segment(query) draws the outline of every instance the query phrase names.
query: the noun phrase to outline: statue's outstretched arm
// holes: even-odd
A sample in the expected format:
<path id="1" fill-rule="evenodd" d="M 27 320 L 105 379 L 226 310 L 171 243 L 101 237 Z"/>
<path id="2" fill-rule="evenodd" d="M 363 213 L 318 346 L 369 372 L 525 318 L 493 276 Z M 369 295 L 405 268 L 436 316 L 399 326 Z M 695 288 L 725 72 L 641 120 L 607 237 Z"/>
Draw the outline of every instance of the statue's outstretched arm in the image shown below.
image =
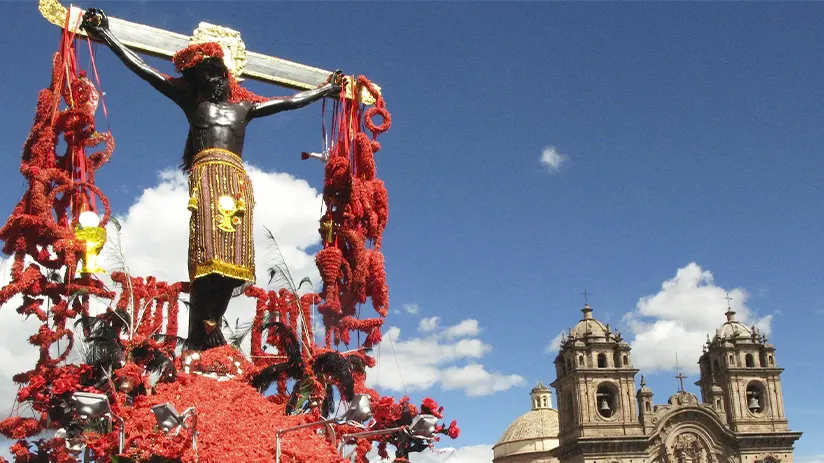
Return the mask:
<path id="1" fill-rule="evenodd" d="M 185 92 L 171 82 L 162 74 L 148 65 L 135 53 L 123 45 L 114 35 L 108 27 L 108 19 L 102 10 L 92 8 L 85 12 L 81 26 L 84 30 L 95 38 L 104 42 L 125 65 L 133 72 L 151 85 L 157 90 L 180 105 L 184 102 Z"/>
<path id="2" fill-rule="evenodd" d="M 249 113 L 249 119 L 267 116 L 283 111 L 298 109 L 327 96 L 339 93 L 341 88 L 343 74 L 339 71 L 335 71 L 330 78 L 330 82 L 316 89 L 300 92 L 289 97 L 281 98 L 277 98 L 263 102 L 254 104 Z"/>

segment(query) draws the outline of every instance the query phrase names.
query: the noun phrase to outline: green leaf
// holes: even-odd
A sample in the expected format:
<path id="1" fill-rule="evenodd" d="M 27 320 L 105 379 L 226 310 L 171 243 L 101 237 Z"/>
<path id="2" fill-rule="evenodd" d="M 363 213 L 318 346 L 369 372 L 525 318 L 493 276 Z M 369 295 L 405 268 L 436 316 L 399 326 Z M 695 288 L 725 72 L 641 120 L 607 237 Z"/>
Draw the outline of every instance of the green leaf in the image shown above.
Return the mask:
<path id="1" fill-rule="evenodd" d="M 295 405 L 294 411 L 304 410 L 303 409 L 311 397 L 313 389 L 314 382 L 311 377 L 307 376 L 297 384 L 295 386 L 298 391 L 298 399 Z"/>

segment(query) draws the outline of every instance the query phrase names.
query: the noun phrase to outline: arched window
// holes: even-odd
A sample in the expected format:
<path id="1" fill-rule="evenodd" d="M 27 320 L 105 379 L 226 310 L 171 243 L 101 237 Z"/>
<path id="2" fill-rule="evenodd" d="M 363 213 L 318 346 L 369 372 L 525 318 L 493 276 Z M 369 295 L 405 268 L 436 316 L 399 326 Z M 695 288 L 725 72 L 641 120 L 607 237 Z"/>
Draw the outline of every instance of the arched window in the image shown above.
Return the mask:
<path id="1" fill-rule="evenodd" d="M 628 357 L 625 353 L 622 357 L 622 366 L 629 366 Z"/>
<path id="2" fill-rule="evenodd" d="M 542 397 L 542 405 L 543 407 L 547 407 L 547 397 Z"/>
<path id="3" fill-rule="evenodd" d="M 721 399 L 716 399 L 716 404 L 715 402 L 716 408 L 716 409 L 720 411 L 724 408 L 722 408 L 722 403 Z"/>
<path id="4" fill-rule="evenodd" d="M 597 362 L 598 368 L 606 368 L 607 366 L 607 358 L 605 354 L 602 353 L 597 355 Z"/>
<path id="5" fill-rule="evenodd" d="M 714 359 L 713 362 L 713 373 L 716 373 L 720 371 L 720 368 L 718 359 Z"/>
<path id="6" fill-rule="evenodd" d="M 755 367 L 753 355 L 748 353 L 745 357 L 745 361 L 746 367 L 751 368 Z"/>
<path id="7" fill-rule="evenodd" d="M 647 412 L 651 412 L 651 406 L 649 401 L 645 401 L 645 411 Z"/>
<path id="8" fill-rule="evenodd" d="M 773 356 L 771 355 L 768 356 L 769 365 L 771 366 L 775 365 L 774 364 Z"/>
<path id="9" fill-rule="evenodd" d="M 578 366 L 583 366 L 584 364 L 584 357 L 583 355 L 579 355 L 578 358 Z"/>
<path id="10" fill-rule="evenodd" d="M 730 366 L 735 366 L 735 358 L 733 354 L 730 354 L 728 358 L 729 367 Z"/>

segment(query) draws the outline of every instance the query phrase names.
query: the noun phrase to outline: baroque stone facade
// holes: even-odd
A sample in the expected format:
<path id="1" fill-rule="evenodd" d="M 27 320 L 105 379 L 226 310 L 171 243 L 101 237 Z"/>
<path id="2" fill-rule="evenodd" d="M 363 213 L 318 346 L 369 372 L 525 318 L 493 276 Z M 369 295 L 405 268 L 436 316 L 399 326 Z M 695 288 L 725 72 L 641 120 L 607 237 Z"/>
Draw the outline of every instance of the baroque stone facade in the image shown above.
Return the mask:
<path id="1" fill-rule="evenodd" d="M 737 321 L 731 308 L 726 314 L 727 320 L 706 343 L 699 361 L 700 377 L 696 384 L 701 390 L 701 399 L 683 388 L 684 375 L 678 374 L 682 387 L 663 405 L 654 405 L 652 392 L 641 375 L 640 388 L 636 390 L 635 376 L 639 371 L 632 366 L 631 349 L 618 332 L 594 318 L 592 307 L 585 305 L 582 319 L 563 339 L 555 364 L 557 379 L 552 383 L 558 399 L 557 447 L 551 450 L 508 452 L 513 448 L 504 446 L 506 433 L 495 447 L 494 463 L 793 463 L 793 444 L 802 433 L 790 431 L 785 414 L 780 378 L 783 369 L 778 367 L 774 346 L 754 327 L 748 327 Z M 547 429 L 539 435 L 552 436 L 555 430 Z"/>

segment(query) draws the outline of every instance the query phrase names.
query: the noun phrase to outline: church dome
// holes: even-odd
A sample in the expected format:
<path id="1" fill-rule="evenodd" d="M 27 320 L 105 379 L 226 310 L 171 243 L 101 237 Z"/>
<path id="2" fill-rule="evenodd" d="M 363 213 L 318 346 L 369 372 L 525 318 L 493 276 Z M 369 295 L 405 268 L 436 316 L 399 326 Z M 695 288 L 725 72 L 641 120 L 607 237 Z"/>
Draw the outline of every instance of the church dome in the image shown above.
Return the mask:
<path id="1" fill-rule="evenodd" d="M 508 427 L 493 448 L 495 463 L 505 463 L 511 460 L 515 461 L 515 456 L 530 454 L 530 458 L 536 459 L 550 459 L 549 451 L 558 446 L 559 425 L 558 412 L 552 408 L 551 390 L 539 382 L 537 386 L 531 390 L 531 410 L 514 420 Z"/>
<path id="2" fill-rule="evenodd" d="M 735 312 L 730 307 L 725 314 L 728 320 L 717 330 L 716 336 L 721 339 L 749 338 L 753 336 L 753 330 L 735 319 Z"/>
<path id="3" fill-rule="evenodd" d="M 574 339 L 584 339 L 590 337 L 606 337 L 610 332 L 609 327 L 593 317 L 592 314 L 593 310 L 587 303 L 582 310 L 584 317 L 570 332 L 570 337 Z"/>
<path id="4" fill-rule="evenodd" d="M 533 409 L 514 420 L 502 435 L 497 444 L 498 445 L 505 443 L 529 439 L 541 439 L 547 437 L 557 437 L 559 432 L 558 415 L 557 411 L 553 409 Z"/>

